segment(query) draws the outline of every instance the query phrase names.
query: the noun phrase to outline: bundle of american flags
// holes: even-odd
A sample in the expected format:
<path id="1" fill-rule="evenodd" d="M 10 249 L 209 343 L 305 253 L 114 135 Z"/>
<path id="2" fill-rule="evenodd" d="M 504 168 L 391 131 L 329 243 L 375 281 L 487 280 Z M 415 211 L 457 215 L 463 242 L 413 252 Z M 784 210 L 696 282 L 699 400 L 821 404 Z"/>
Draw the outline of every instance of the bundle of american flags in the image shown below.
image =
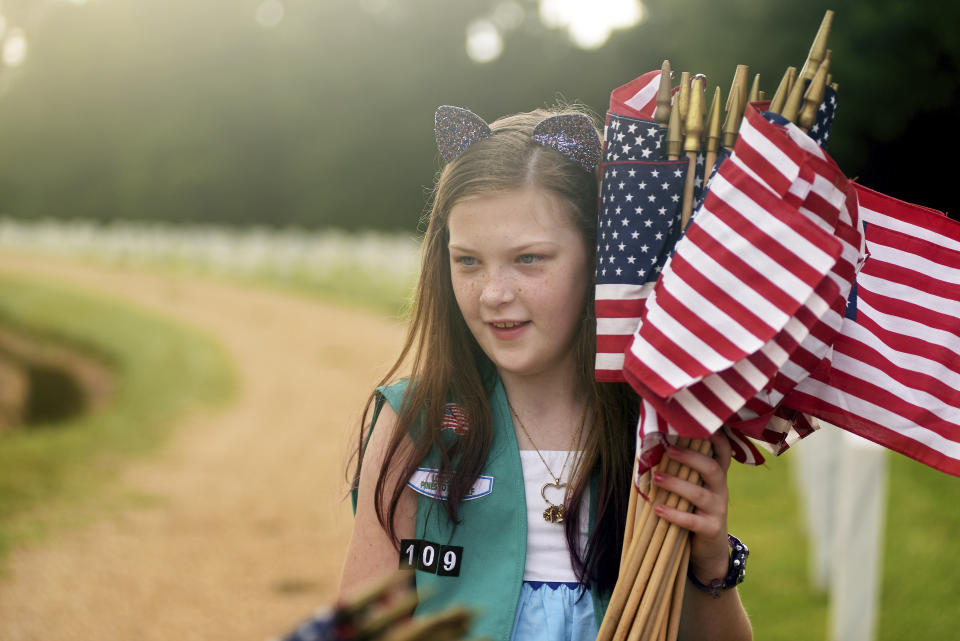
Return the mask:
<path id="1" fill-rule="evenodd" d="M 644 472 L 659 465 L 672 474 L 689 474 L 663 455 L 666 442 L 684 438 L 707 452 L 709 435 L 722 429 L 732 441 L 736 460 L 754 464 L 764 461 L 757 444 L 777 454 L 827 421 L 945 472 L 960 476 L 960 225 L 939 212 L 895 200 L 852 182 L 824 151 L 837 106 L 837 91 L 825 82 L 829 57 L 824 44 L 833 12 L 829 11 L 799 80 L 791 67 L 772 102 L 753 97 L 739 115 L 727 104 L 735 138 L 711 168 L 696 144 L 685 147 L 688 159 L 668 151 L 663 117 L 653 119 L 670 81 L 654 70 L 613 91 L 606 121 L 596 267 L 597 381 L 629 383 L 641 397 L 634 482 L 646 500 L 630 506 L 620 579 L 598 639 L 675 638 L 687 552 L 685 537 L 651 514 L 650 504 L 678 499 L 649 484 Z M 682 218 L 683 201 L 702 186 L 690 223 Z M 688 119 L 687 142 L 701 131 Z M 745 87 L 734 86 L 730 97 L 745 98 Z M 674 97 L 671 115 L 683 108 Z"/>
<path id="2" fill-rule="evenodd" d="M 687 161 L 664 161 L 663 132 L 651 118 L 660 72 L 653 71 L 614 91 L 606 125 L 596 270 L 597 381 L 628 381 L 644 399 L 640 471 L 659 460 L 660 434 L 704 438 L 721 427 L 736 440 L 738 461 L 763 461 L 748 436 L 779 453 L 823 419 L 949 473 L 960 476 L 960 225 L 940 212 L 904 203 L 849 181 L 811 136 L 778 116 L 763 116 L 764 102 L 748 105 L 733 155 L 716 170 L 702 205 L 681 237 L 679 196 Z M 821 142 L 829 128 L 817 127 Z"/>

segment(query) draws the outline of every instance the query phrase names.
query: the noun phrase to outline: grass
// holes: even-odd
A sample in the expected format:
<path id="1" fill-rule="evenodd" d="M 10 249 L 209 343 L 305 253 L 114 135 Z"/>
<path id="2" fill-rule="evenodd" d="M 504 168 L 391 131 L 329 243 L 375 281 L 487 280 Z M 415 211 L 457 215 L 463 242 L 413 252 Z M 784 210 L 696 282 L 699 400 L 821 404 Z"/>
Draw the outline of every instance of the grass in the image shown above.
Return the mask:
<path id="1" fill-rule="evenodd" d="M 751 550 L 746 578 L 739 591 L 754 628 L 754 638 L 766 641 L 822 641 L 826 638 L 827 596 L 810 589 L 807 577 L 807 546 L 800 505 L 789 467 L 789 452 L 779 459 L 768 455 L 765 466 L 749 467 L 733 462 L 729 475 L 730 499 L 728 523 L 729 530 L 744 541 Z"/>
<path id="2" fill-rule="evenodd" d="M 898 454 L 890 452 L 886 528 L 883 534 L 882 582 L 876 629 L 878 641 L 899 641 L 903 639 L 957 639 L 960 616 L 955 604 L 960 585 L 960 485 L 960 479 L 938 472 Z M 754 638 L 766 641 L 821 641 L 827 639 L 828 596 L 811 588 L 807 573 L 808 545 L 799 502 L 790 469 L 790 451 L 780 458 L 768 457 L 767 465 L 754 469 L 734 463 L 730 473 L 730 531 L 741 537 L 751 548 L 748 573 L 740 592 L 754 627 Z M 805 447 L 802 441 L 794 447 Z"/>
<path id="3" fill-rule="evenodd" d="M 85 505 L 89 499 L 101 495 L 124 462 L 153 450 L 168 432 L 173 417 L 191 407 L 227 400 L 234 384 L 226 356 L 212 338 L 121 303 L 100 299 L 41 281 L 0 277 L 0 324 L 28 332 L 36 337 L 73 346 L 106 362 L 116 374 L 115 396 L 106 406 L 93 414 L 55 424 L 39 425 L 0 434 L 0 562 L 14 546 L 40 538 L 64 516 L 75 519 L 80 512 L 59 507 Z"/>
<path id="4" fill-rule="evenodd" d="M 0 560 L 10 545 L 42 534 L 44 522 L 11 518 L 43 503 L 81 499 L 101 488 L 127 457 L 148 451 L 161 441 L 171 416 L 185 407 L 224 398 L 231 384 L 222 355 L 208 339 L 124 306 L 75 295 L 47 285 L 0 279 L 0 319 L 76 344 L 114 364 L 120 383 L 115 402 L 103 413 L 76 422 L 0 437 Z M 896 454 L 888 455 L 890 471 L 877 639 L 890 641 L 908 638 L 955 639 L 960 617 L 954 605 L 960 582 L 960 481 Z M 790 468 L 791 451 L 780 458 L 770 456 L 766 465 L 755 469 L 734 463 L 730 473 L 730 529 L 751 546 L 748 577 L 739 590 L 754 626 L 754 637 L 766 641 L 826 641 L 828 621 L 828 596 L 812 588 L 808 579 L 808 542 Z M 316 276 L 298 278 L 295 273 L 278 278 L 266 273 L 224 276 L 227 281 L 263 284 L 395 314 L 406 301 L 409 290 L 365 274 L 346 270 L 318 283 Z M 149 267 L 194 274 L 190 264 L 154 262 Z"/>

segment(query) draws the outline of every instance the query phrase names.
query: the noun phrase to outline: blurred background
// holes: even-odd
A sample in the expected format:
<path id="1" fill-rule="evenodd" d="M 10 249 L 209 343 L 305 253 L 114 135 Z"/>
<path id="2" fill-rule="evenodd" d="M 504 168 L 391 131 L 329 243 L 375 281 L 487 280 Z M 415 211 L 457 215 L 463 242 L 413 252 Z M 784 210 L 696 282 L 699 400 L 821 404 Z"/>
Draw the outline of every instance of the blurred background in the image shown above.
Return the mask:
<path id="1" fill-rule="evenodd" d="M 18 218 L 215 222 L 226 224 L 409 230 L 415 228 L 437 165 L 432 133 L 432 112 L 438 104 L 463 105 L 488 119 L 562 100 L 581 101 L 603 116 L 611 89 L 671 58 L 674 69 L 704 73 L 726 93 L 736 64 L 748 64 L 770 96 L 787 65 L 801 66 L 825 8 L 837 11 L 830 44 L 841 100 L 830 150 L 847 174 L 880 191 L 933 208 L 955 210 L 950 188 L 938 175 L 958 142 L 956 118 L 960 111 L 960 4 L 931 2 L 818 0 L 801 4 L 755 0 L 608 0 L 590 3 L 559 0 L 329 0 L 311 2 L 298 0 L 7 1 L 2 3 L 3 67 L 0 77 L 0 215 Z"/>
<path id="2" fill-rule="evenodd" d="M 602 120 L 611 90 L 670 59 L 674 69 L 703 73 L 726 93 L 736 64 L 747 64 L 770 96 L 787 65 L 801 66 L 826 8 L 837 11 L 829 46 L 841 100 L 828 150 L 848 176 L 891 196 L 958 215 L 952 179 L 960 102 L 960 2 L 843 0 L 791 3 L 760 0 L 154 0 L 1 0 L 0 5 L 0 639 L 263 639 L 280 633 L 334 595 L 351 519 L 344 476 L 365 400 L 400 348 L 400 316 L 417 272 L 417 229 L 439 164 L 432 117 L 438 104 L 462 105 L 488 119 L 561 101 L 585 104 Z M 953 602 L 960 587 L 960 483 L 894 454 L 880 465 L 870 514 L 881 524 L 876 639 L 953 638 L 960 624 Z M 734 468 L 730 528 L 755 550 L 742 594 L 760 639 L 827 639 L 831 614 L 819 535 L 808 532 L 787 454 L 759 469 Z"/>

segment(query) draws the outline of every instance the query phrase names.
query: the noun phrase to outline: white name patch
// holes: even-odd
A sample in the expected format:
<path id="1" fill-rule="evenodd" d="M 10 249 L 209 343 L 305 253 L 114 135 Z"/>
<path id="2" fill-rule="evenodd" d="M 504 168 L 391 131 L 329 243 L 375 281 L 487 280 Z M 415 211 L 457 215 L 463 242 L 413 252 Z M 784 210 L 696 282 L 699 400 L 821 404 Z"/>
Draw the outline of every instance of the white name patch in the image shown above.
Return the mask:
<path id="1" fill-rule="evenodd" d="M 406 484 L 416 492 L 425 496 L 446 500 L 448 493 L 447 479 L 438 478 L 438 470 L 434 468 L 418 468 L 411 476 Z M 487 495 L 492 492 L 494 477 L 481 474 L 476 480 L 465 496 L 463 500 L 473 500 Z"/>

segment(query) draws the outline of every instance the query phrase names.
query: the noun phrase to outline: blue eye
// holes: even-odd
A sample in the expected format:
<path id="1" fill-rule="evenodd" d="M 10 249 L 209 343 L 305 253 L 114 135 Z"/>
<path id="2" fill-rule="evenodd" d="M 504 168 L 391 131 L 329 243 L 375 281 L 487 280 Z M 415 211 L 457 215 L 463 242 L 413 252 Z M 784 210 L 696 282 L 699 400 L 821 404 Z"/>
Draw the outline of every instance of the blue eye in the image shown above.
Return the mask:
<path id="1" fill-rule="evenodd" d="M 455 258 L 455 261 L 461 265 L 466 267 L 475 266 L 477 263 L 477 258 L 470 256 L 463 256 Z"/>
<path id="2" fill-rule="evenodd" d="M 535 254 L 521 254 L 517 259 L 517 261 L 523 264 L 532 264 L 542 259 L 543 256 Z"/>

